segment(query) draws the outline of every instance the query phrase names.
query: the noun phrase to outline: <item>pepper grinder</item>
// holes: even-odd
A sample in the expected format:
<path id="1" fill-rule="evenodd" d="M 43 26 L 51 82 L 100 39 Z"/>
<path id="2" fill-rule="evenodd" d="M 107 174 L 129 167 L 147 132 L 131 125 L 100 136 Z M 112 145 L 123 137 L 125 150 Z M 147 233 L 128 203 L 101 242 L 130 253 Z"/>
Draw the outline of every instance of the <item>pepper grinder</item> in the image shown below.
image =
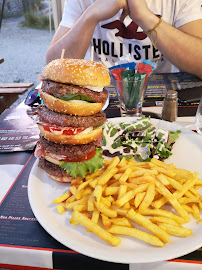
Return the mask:
<path id="1" fill-rule="evenodd" d="M 172 122 L 176 120 L 178 112 L 178 102 L 177 91 L 172 90 L 168 90 L 166 93 L 163 104 L 162 115 L 162 119 L 168 121 Z"/>

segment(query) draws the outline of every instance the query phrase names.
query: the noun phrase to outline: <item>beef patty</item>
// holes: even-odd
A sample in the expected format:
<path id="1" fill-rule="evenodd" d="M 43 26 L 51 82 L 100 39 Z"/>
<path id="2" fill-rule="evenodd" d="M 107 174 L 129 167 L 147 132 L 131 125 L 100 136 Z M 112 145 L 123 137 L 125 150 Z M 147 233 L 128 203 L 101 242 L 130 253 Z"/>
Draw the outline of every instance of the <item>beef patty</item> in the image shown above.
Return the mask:
<path id="1" fill-rule="evenodd" d="M 44 122 L 53 126 L 68 127 L 82 128 L 95 127 L 104 124 L 106 121 L 106 116 L 104 112 L 102 111 L 94 115 L 90 116 L 76 116 L 60 113 L 55 112 L 50 110 L 44 105 L 41 105 L 37 107 L 37 113 L 39 118 L 39 122 Z"/>
<path id="2" fill-rule="evenodd" d="M 92 98 L 95 102 L 105 104 L 106 101 L 108 97 L 108 93 L 106 89 L 102 89 L 104 90 L 102 92 L 98 92 L 88 89 L 83 86 L 79 86 L 71 84 L 60 83 L 49 80 L 44 80 L 41 87 L 42 91 L 43 91 L 57 98 L 62 97 L 67 94 L 82 94 Z"/>
<path id="3" fill-rule="evenodd" d="M 101 147 L 101 141 L 102 140 L 98 139 L 88 144 L 78 145 L 71 145 L 56 143 L 53 142 L 48 140 L 42 136 L 40 135 L 39 141 L 42 148 L 46 151 L 51 153 L 55 153 L 57 155 L 67 156 L 70 159 L 78 158 L 81 159 L 85 158 L 87 155 L 96 150 L 96 147 Z"/>
<path id="4" fill-rule="evenodd" d="M 47 173 L 56 177 L 62 177 L 67 176 L 67 175 L 66 171 L 59 166 L 50 162 L 46 160 L 42 157 L 39 160 L 38 167 L 46 171 Z"/>

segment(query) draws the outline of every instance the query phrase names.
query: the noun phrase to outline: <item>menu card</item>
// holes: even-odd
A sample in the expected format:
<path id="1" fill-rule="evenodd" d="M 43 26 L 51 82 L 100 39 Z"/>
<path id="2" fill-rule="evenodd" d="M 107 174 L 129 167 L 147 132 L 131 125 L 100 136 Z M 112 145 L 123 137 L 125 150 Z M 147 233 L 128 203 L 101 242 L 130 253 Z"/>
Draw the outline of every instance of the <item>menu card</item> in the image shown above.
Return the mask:
<path id="1" fill-rule="evenodd" d="M 28 186 L 28 179 L 30 171 L 36 159 L 33 154 L 32 154 L 28 161 L 19 175 L 14 182 L 9 191 L 5 197 L 0 203 L 0 245 L 9 245 L 11 244 L 15 246 L 26 246 L 51 248 L 49 247 L 61 249 L 65 247 L 58 242 L 53 240 L 49 234 L 42 228 L 33 214 L 29 203 L 27 190 Z M 7 157 L 4 158 L 7 159 Z"/>
<path id="2" fill-rule="evenodd" d="M 145 99 L 150 99 L 152 98 L 157 100 L 158 98 L 162 99 L 164 97 L 167 90 L 176 90 L 178 91 L 189 88 L 194 88 L 202 86 L 202 80 L 195 76 L 191 74 L 183 72 L 180 72 L 176 73 L 164 73 L 152 74 L 149 80 L 145 95 Z"/>
<path id="3" fill-rule="evenodd" d="M 22 108 L 8 109 L 3 112 L 0 116 L 0 152 L 7 152 L 20 151 L 33 150 L 39 137 L 39 130 L 36 123 L 34 121 L 34 114 L 37 109 L 28 107 L 29 108 Z"/>

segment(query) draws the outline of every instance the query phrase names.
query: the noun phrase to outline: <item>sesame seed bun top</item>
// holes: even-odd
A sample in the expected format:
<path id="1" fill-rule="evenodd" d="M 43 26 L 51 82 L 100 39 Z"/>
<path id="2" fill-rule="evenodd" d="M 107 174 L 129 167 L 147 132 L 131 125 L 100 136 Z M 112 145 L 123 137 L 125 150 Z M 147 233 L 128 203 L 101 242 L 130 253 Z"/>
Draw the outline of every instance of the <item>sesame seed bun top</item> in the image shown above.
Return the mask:
<path id="1" fill-rule="evenodd" d="M 80 59 L 57 59 L 50 62 L 44 69 L 42 73 L 44 77 L 57 82 L 64 83 L 68 83 L 78 85 L 100 87 L 102 87 L 110 85 L 110 78 L 108 69 L 100 63 L 92 61 Z"/>

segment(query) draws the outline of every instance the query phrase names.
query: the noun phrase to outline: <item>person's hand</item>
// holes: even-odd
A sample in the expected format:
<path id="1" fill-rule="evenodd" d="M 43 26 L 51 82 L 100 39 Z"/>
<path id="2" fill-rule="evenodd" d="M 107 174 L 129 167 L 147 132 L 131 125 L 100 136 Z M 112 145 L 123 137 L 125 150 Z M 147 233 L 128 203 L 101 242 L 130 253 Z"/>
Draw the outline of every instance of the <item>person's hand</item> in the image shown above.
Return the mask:
<path id="1" fill-rule="evenodd" d="M 137 23 L 137 24 L 141 24 L 141 23 L 151 12 L 148 7 L 145 0 L 127 0 L 128 5 L 129 15 L 133 21 Z"/>
<path id="2" fill-rule="evenodd" d="M 111 18 L 117 14 L 120 10 L 120 9 L 124 9 L 123 10 L 122 18 L 126 18 L 125 17 L 128 13 L 127 0 L 96 0 L 88 9 L 89 15 L 90 13 L 97 22 L 98 22 L 106 20 Z"/>

